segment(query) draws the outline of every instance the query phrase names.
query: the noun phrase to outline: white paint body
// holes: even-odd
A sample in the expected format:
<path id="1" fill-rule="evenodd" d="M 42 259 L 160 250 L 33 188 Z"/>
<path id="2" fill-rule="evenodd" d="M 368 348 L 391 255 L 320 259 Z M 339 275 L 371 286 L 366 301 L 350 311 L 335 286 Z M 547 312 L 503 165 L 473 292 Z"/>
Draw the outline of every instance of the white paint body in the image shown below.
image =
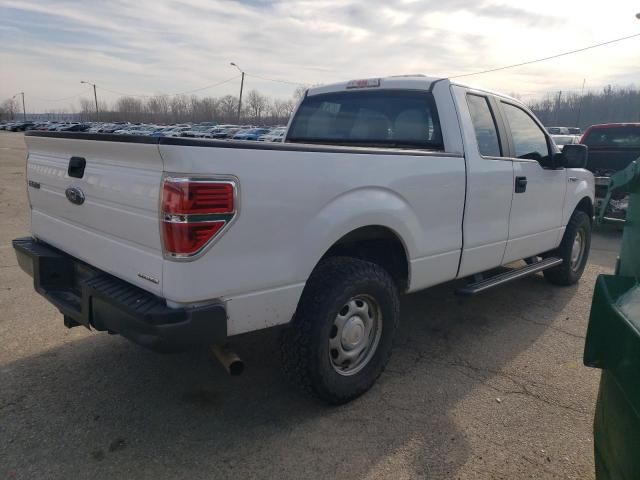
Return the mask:
<path id="1" fill-rule="evenodd" d="M 26 136 L 29 152 L 27 180 L 40 183 L 41 189 L 29 188 L 34 236 L 94 266 L 166 299 L 169 306 L 199 305 L 216 301 L 226 302 L 229 336 L 290 322 L 307 279 L 321 257 L 342 237 L 357 228 L 374 225 L 388 227 L 403 241 L 409 263 L 409 291 L 414 291 L 557 248 L 572 212 L 583 197 L 594 198 L 593 176 L 586 170 L 545 170 L 535 161 L 507 158 L 483 158 L 479 154 L 465 97 L 470 88 L 424 77 L 382 79 L 381 88 L 433 90 L 443 134 L 445 152 L 372 154 L 365 149 L 339 153 L 147 144 Z M 165 172 L 187 175 L 201 174 L 232 175 L 239 180 L 239 214 L 233 223 L 206 253 L 192 262 L 176 261 L 164 257 L 160 240 L 158 211 L 161 180 Z M 67 169 L 70 156 L 85 156 L 87 163 L 83 179 L 68 178 Z M 75 205 L 66 200 L 65 188 L 78 185 L 87 196 L 84 205 Z M 526 175 L 530 182 L 526 195 L 514 194 L 514 176 Z M 311 90 L 309 95 L 345 89 L 345 83 Z M 497 94 L 473 90 L 487 96 Z"/>

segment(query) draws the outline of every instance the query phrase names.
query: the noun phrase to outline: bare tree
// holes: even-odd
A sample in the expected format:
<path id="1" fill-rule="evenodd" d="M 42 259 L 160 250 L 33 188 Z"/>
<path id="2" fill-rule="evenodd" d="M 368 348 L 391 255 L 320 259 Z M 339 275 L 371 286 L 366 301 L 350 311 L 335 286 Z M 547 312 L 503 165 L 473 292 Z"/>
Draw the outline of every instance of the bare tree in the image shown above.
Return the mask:
<path id="1" fill-rule="evenodd" d="M 228 123 L 233 122 L 236 120 L 238 104 L 238 99 L 231 95 L 226 95 L 220 99 L 218 103 L 219 109 L 223 122 Z"/>
<path id="2" fill-rule="evenodd" d="M 150 117 L 153 121 L 162 122 L 168 122 L 170 115 L 170 109 L 169 100 L 167 96 L 159 95 L 157 96 L 151 97 L 147 100 L 146 105 L 146 110 Z"/>
<path id="3" fill-rule="evenodd" d="M 300 101 L 296 100 L 290 99 L 285 102 L 286 110 L 286 115 L 285 117 L 287 121 L 291 116 L 293 113 L 299 102 Z"/>
<path id="4" fill-rule="evenodd" d="M 190 106 L 190 102 L 189 98 L 184 95 L 178 95 L 171 98 L 170 105 L 171 117 L 172 121 L 177 122 L 182 122 L 187 121 L 191 112 Z"/>
<path id="5" fill-rule="evenodd" d="M 14 119 L 15 115 L 18 110 L 18 102 L 15 97 L 11 98 L 5 100 L 2 104 L 1 108 L 5 115 L 10 119 Z"/>
<path id="6" fill-rule="evenodd" d="M 288 108 L 287 101 L 280 99 L 275 99 L 270 106 L 270 113 L 272 118 L 276 119 L 280 119 L 286 116 L 288 112 Z"/>
<path id="7" fill-rule="evenodd" d="M 143 102 L 138 98 L 126 96 L 128 97 L 120 97 L 116 102 L 116 110 L 120 115 L 120 120 L 135 121 L 142 121 L 144 118 L 144 111 Z"/>
<path id="8" fill-rule="evenodd" d="M 306 86 L 299 85 L 294 91 L 293 96 L 294 100 L 299 100 L 303 98 L 307 90 Z"/>
<path id="9" fill-rule="evenodd" d="M 88 121 L 94 119 L 96 116 L 95 107 L 95 103 L 91 100 L 87 98 L 80 98 L 80 121 Z"/>
<path id="10" fill-rule="evenodd" d="M 206 121 L 210 122 L 215 120 L 218 116 L 218 100 L 212 97 L 207 97 L 200 99 L 196 96 L 192 96 L 191 99 L 192 119 L 195 121 Z"/>
<path id="11" fill-rule="evenodd" d="M 599 123 L 640 121 L 640 90 L 633 86 L 623 87 L 613 87 L 609 85 L 599 92 L 588 92 L 583 95 L 575 92 L 552 92 L 537 100 L 529 102 L 529 106 L 546 126 L 578 126 L 582 128 Z"/>
<path id="12" fill-rule="evenodd" d="M 251 90 L 248 94 L 246 103 L 249 116 L 253 121 L 259 122 L 263 114 L 266 110 L 268 106 L 268 98 L 261 94 L 256 90 Z"/>

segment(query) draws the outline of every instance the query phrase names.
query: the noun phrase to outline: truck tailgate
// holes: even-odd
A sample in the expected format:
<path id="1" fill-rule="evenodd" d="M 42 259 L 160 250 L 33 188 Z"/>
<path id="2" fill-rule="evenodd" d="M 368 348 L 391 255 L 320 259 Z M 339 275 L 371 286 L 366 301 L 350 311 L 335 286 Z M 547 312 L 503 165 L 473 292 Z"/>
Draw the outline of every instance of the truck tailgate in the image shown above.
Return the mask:
<path id="1" fill-rule="evenodd" d="M 45 134 L 25 135 L 29 153 L 26 172 L 29 197 L 32 209 L 32 235 L 75 257 L 124 280 L 160 295 L 162 291 L 162 270 L 163 258 L 159 232 L 158 205 L 163 166 L 156 139 L 149 138 L 123 137 L 121 141 L 100 141 L 91 137 Z M 69 175 L 70 157 L 77 157 L 85 161 L 84 173 L 78 178 Z M 84 197 L 83 201 L 69 198 L 68 194 Z"/>

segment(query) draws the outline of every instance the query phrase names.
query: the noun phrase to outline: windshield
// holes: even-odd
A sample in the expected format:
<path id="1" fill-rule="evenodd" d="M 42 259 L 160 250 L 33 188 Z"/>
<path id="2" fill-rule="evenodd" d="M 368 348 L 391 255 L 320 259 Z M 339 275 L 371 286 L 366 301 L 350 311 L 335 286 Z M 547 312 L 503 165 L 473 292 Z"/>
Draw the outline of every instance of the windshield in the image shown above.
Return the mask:
<path id="1" fill-rule="evenodd" d="M 378 91 L 355 91 L 339 92 L 310 96 L 304 99 L 296 114 L 286 141 L 308 143 L 381 147 L 443 149 L 440 126 L 432 94 L 424 91 L 394 90 L 380 90 Z"/>
<path id="2" fill-rule="evenodd" d="M 627 148 L 640 148 L 640 125 L 635 126 L 625 126 L 613 127 L 593 128 L 581 142 L 590 147 L 604 147 Z"/>

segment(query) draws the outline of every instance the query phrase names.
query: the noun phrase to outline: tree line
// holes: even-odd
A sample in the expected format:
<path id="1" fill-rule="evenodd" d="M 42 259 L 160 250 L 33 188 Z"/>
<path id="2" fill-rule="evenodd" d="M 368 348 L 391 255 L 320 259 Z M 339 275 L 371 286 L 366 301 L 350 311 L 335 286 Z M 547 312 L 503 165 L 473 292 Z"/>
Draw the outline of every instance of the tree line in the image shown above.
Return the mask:
<path id="1" fill-rule="evenodd" d="M 243 95 L 240 116 L 238 120 L 238 97 L 231 95 L 219 97 L 203 97 L 182 95 L 166 96 L 161 95 L 145 97 L 122 96 L 110 104 L 100 102 L 97 115 L 93 99 L 81 98 L 79 105 L 65 111 L 51 111 L 46 115 L 39 114 L 38 119 L 56 119 L 72 117 L 81 121 L 119 121 L 161 123 L 206 122 L 275 125 L 286 124 L 297 102 L 306 90 L 300 86 L 289 100 L 269 97 L 254 89 Z M 583 128 L 599 123 L 622 122 L 640 122 L 640 91 L 634 86 L 608 86 L 599 91 L 591 91 L 584 94 L 561 92 L 550 93 L 543 97 L 526 102 L 531 109 L 546 126 L 577 126 Z M 21 109 L 16 97 L 0 103 L 0 119 L 21 118 Z"/>
<path id="2" fill-rule="evenodd" d="M 576 93 L 564 93 L 560 91 L 548 95 L 543 98 L 527 102 L 531 109 L 545 126 L 576 126 L 584 129 L 591 125 L 602 123 L 627 122 L 640 122 L 640 91 L 635 86 L 615 87 L 610 85 L 597 92 L 589 92 L 584 94 Z"/>
<path id="3" fill-rule="evenodd" d="M 155 123 L 207 122 L 228 123 L 248 123 L 264 125 L 285 124 L 296 105 L 296 98 L 287 99 L 271 98 L 254 89 L 242 96 L 240 116 L 238 119 L 239 97 L 231 95 L 219 97 L 202 97 L 185 95 L 140 97 L 124 96 L 117 99 L 110 107 L 103 103 L 98 106 L 99 111 L 97 115 L 94 101 L 84 98 L 80 100 L 80 121 L 94 120 L 109 121 L 121 121 Z"/>

